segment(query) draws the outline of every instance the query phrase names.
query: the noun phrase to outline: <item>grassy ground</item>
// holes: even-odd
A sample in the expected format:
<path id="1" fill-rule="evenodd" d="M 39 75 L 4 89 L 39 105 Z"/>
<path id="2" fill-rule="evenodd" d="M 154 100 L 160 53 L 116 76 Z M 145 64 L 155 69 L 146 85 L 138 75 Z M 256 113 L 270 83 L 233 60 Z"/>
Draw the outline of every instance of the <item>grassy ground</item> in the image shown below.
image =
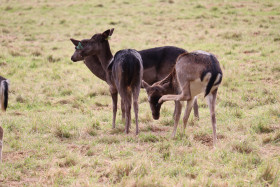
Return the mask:
<path id="1" fill-rule="evenodd" d="M 0 116 L 0 122 L 5 131 L 3 162 L 0 167 L 0 185 L 29 186 L 49 185 L 86 186 L 184 186 L 247 186 L 280 185 L 280 107 L 279 103 L 280 77 L 280 2 L 255 0 L 249 1 L 224 1 L 220 0 L 206 1 L 164 0 L 119 0 L 91 1 L 87 0 L 65 1 L 22 0 L 6 1 L 2 0 L 0 4 L 0 73 L 11 80 L 10 98 L 8 111 Z M 178 132 L 176 139 L 170 139 L 173 124 L 172 115 L 174 104 L 170 102 L 164 104 L 160 121 L 153 121 L 147 101 L 146 93 L 142 89 L 140 97 L 140 136 L 134 136 L 135 127 L 132 123 L 132 133 L 125 135 L 120 111 L 118 115 L 117 129 L 111 130 L 112 106 L 107 85 L 92 74 L 83 63 L 71 63 L 70 58 L 75 49 L 69 38 L 84 39 L 114 26 L 115 32 L 110 42 L 113 52 L 125 48 L 143 49 L 156 46 L 173 45 L 184 48 L 190 51 L 200 49 L 216 54 L 222 66 L 224 78 L 218 93 L 217 108 L 218 145 L 216 149 L 212 148 L 212 129 L 208 110 L 204 97 L 199 98 L 200 121 L 196 121 L 192 115 L 185 134 Z"/>

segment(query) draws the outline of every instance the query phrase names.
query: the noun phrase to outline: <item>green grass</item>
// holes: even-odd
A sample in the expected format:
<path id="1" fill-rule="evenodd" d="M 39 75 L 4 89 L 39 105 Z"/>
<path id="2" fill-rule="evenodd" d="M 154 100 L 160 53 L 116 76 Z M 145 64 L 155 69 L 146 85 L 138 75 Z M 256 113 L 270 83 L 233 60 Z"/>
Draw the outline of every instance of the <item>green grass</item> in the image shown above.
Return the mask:
<path id="1" fill-rule="evenodd" d="M 5 130 L 4 141 L 3 160 L 0 171 L 0 185 L 9 186 L 37 186 L 43 184 L 51 186 L 223 186 L 280 186 L 280 180 L 280 108 L 279 104 L 280 66 L 279 62 L 280 50 L 280 2 L 276 0 L 232 1 L 212 0 L 186 1 L 180 0 L 108 1 L 53 1 L 18 0 L 0 2 L 0 74 L 10 80 L 11 86 L 8 112 L 0 114 L 0 124 Z M 139 108 L 140 134 L 136 137 L 134 122 L 129 135 L 125 134 L 119 105 L 117 117 L 116 129 L 112 130 L 112 104 L 108 86 L 92 74 L 82 62 L 73 63 L 70 59 L 74 51 L 70 38 L 80 39 L 89 38 L 96 33 L 111 28 L 116 28 L 110 42 L 113 53 L 125 48 L 145 49 L 158 46 L 173 45 L 184 48 L 189 51 L 200 49 L 214 53 L 220 61 L 224 75 L 222 84 L 219 89 L 216 108 L 218 140 L 218 146 L 213 150 L 212 143 L 212 129 L 208 107 L 202 95 L 198 98 L 200 117 L 199 122 L 191 114 L 189 123 L 183 135 L 181 119 L 176 138 L 171 139 L 173 124 L 172 116 L 174 108 L 174 102 L 164 103 L 162 107 L 161 120 L 153 121 L 145 91 L 141 91 L 139 99 Z"/>

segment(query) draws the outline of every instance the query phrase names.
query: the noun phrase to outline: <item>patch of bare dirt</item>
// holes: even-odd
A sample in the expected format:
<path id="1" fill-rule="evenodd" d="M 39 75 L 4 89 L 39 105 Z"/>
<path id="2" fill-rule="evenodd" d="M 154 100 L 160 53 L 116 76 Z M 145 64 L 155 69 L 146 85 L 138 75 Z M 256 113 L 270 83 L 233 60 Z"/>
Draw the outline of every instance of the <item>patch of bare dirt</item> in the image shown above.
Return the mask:
<path id="1" fill-rule="evenodd" d="M 260 148 L 260 154 L 265 157 L 275 157 L 280 155 L 280 146 L 270 145 L 272 144 L 268 144 Z"/>
<path id="2" fill-rule="evenodd" d="M 35 153 L 35 151 L 34 150 L 30 150 L 28 151 L 24 151 L 8 152 L 3 152 L 3 162 L 12 162 L 20 160 L 25 158 Z"/>
<path id="3" fill-rule="evenodd" d="M 211 136 L 209 135 L 203 134 L 201 135 L 196 135 L 194 136 L 194 140 L 198 141 L 207 146 L 213 146 L 213 138 L 211 134 Z M 217 139 L 223 139 L 226 137 L 223 135 L 217 135 Z"/>

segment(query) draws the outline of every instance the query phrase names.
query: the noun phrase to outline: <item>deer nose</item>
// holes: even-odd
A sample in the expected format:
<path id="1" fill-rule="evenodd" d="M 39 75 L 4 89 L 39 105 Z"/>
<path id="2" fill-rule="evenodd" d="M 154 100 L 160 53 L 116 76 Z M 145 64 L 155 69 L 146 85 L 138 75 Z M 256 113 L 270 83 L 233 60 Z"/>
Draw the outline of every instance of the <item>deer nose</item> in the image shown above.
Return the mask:
<path id="1" fill-rule="evenodd" d="M 72 60 L 74 63 L 73 55 L 71 58 L 71 62 Z"/>

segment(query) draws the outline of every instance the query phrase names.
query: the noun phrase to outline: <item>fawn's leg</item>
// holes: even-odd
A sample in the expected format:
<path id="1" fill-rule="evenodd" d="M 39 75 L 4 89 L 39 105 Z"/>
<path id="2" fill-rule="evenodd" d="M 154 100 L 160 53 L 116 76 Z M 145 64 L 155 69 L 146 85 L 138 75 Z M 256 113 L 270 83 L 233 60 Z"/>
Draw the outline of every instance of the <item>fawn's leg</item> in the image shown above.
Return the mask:
<path id="1" fill-rule="evenodd" d="M 193 108 L 194 110 L 194 115 L 198 120 L 199 118 L 199 113 L 198 108 L 197 97 L 195 97 L 194 100 Z"/>
<path id="2" fill-rule="evenodd" d="M 185 113 L 183 119 L 183 130 L 185 133 L 185 127 L 186 129 L 187 122 L 189 118 L 190 113 L 193 105 L 193 99 L 192 99 L 188 101 L 187 100 L 187 105 L 185 111 Z"/>
<path id="3" fill-rule="evenodd" d="M 217 141 L 216 128 L 216 124 L 215 109 L 215 105 L 217 93 L 217 89 L 215 90 L 211 93 L 208 96 L 208 101 L 210 112 L 212 125 L 213 131 L 213 146 L 215 146 Z"/>
<path id="4" fill-rule="evenodd" d="M 181 101 L 176 101 L 175 108 L 176 114 L 175 112 L 174 119 L 174 128 L 172 134 L 172 138 L 175 138 L 176 134 L 177 128 L 179 121 L 181 113 L 182 105 L 180 102 Z"/>
<path id="5" fill-rule="evenodd" d="M 179 95 L 164 95 L 160 98 L 159 103 L 161 103 L 165 101 L 169 101 L 173 100 L 178 101 L 186 101 L 191 100 L 190 84 L 189 80 L 188 82 L 187 80 L 185 84 L 182 88 L 182 93 Z"/>

